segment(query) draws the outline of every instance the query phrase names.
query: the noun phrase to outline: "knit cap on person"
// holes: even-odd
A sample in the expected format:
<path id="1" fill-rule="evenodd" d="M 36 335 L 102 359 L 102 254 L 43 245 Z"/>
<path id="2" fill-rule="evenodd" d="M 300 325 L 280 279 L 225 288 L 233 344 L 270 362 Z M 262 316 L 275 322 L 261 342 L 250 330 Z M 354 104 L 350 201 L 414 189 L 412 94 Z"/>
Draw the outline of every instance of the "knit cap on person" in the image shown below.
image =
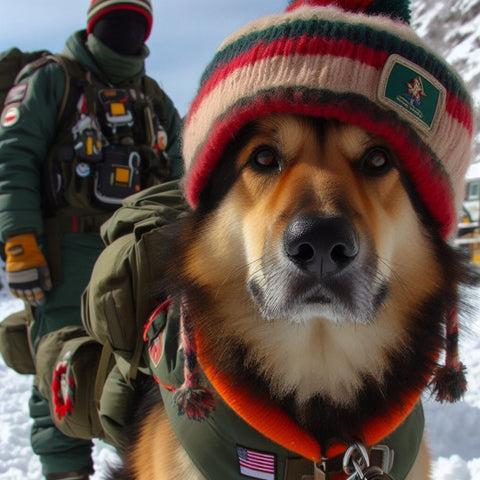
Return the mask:
<path id="1" fill-rule="evenodd" d="M 444 240 L 448 240 L 456 229 L 457 217 L 464 194 L 464 177 L 470 163 L 473 132 L 472 103 L 464 84 L 452 67 L 414 32 L 410 25 L 410 6 L 407 0 L 298 0 L 289 3 L 285 12 L 257 19 L 231 35 L 223 42 L 203 74 L 197 94 L 192 102 L 184 124 L 183 151 L 186 170 L 184 181 L 185 196 L 193 209 L 228 144 L 244 125 L 260 117 L 276 113 L 298 114 L 335 120 L 358 126 L 386 140 L 395 151 L 405 186 L 415 199 L 414 204 L 424 219 L 428 218 Z M 463 366 L 459 360 L 457 350 L 458 321 L 454 304 L 446 315 L 446 342 L 448 346 L 444 367 L 439 369 L 436 376 L 437 399 L 454 401 L 461 397 L 466 385 Z"/>
<path id="2" fill-rule="evenodd" d="M 147 22 L 147 27 L 144 40 L 147 40 L 151 31 L 153 19 L 153 12 L 151 2 L 150 0 L 132 0 L 128 1 L 114 0 L 92 0 L 89 7 L 87 15 L 87 34 L 91 33 L 94 25 L 102 16 L 112 11 L 125 10 L 129 10 L 137 12 L 143 15 Z"/>

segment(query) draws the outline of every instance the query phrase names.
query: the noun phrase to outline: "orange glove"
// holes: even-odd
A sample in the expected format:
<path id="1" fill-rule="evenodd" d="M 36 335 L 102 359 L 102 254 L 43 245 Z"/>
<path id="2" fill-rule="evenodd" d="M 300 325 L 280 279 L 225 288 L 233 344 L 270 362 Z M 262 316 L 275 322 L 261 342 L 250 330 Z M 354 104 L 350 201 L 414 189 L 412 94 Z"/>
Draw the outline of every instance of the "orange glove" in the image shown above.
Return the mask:
<path id="1" fill-rule="evenodd" d="M 15 236 L 9 238 L 5 244 L 6 262 L 6 279 L 12 294 L 16 297 L 21 299 L 33 306 L 38 306 L 46 303 L 46 291 L 51 290 L 51 279 L 48 265 L 44 256 L 39 249 L 35 236 L 32 234 L 23 234 Z"/>

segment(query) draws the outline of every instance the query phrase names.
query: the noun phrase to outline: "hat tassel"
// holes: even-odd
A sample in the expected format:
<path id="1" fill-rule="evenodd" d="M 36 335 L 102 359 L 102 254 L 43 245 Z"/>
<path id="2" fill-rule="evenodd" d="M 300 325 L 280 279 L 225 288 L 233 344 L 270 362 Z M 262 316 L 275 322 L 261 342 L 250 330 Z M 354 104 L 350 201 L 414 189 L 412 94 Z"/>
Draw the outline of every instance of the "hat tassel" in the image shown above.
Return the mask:
<path id="1" fill-rule="evenodd" d="M 447 318 L 446 333 L 446 348 L 445 365 L 437 369 L 431 382 L 432 389 L 432 393 L 436 394 L 436 400 L 442 403 L 447 402 L 454 403 L 462 398 L 467 389 L 466 368 L 463 363 L 459 360 L 458 345 L 458 319 L 457 310 L 454 306 L 450 311 Z"/>
<path id="2" fill-rule="evenodd" d="M 202 384 L 198 363 L 197 356 L 196 344 L 192 326 L 185 308 L 183 306 L 181 317 L 181 336 L 183 348 L 184 362 L 184 382 L 175 392 L 173 396 L 173 402 L 177 405 L 179 415 L 186 415 L 189 419 L 201 421 L 208 417 L 215 407 L 216 402 L 212 391 Z"/>

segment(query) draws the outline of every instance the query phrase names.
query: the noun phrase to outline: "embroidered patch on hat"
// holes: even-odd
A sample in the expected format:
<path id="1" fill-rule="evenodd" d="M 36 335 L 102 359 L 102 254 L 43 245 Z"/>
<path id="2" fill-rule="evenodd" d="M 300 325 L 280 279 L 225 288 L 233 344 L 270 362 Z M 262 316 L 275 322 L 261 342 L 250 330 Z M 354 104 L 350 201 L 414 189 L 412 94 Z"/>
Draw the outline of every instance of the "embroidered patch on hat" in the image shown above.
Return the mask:
<path id="1" fill-rule="evenodd" d="M 28 87 L 28 84 L 20 84 L 15 86 L 14 86 L 9 90 L 4 102 L 4 105 L 8 105 L 14 103 L 20 103 L 25 98 Z"/>
<path id="2" fill-rule="evenodd" d="M 378 93 L 379 101 L 389 108 L 394 110 L 406 120 L 414 124 L 425 133 L 429 135 L 434 133 L 438 125 L 441 115 L 445 108 L 446 90 L 433 76 L 417 65 L 398 55 L 390 55 L 384 67 L 379 84 Z"/>
<path id="3" fill-rule="evenodd" d="M 252 449 L 237 445 L 237 451 L 240 473 L 249 478 L 265 480 L 276 480 L 275 471 L 275 454 L 257 451 Z"/>
<path id="4" fill-rule="evenodd" d="M 11 106 L 7 106 L 3 111 L 1 117 L 0 123 L 2 127 L 7 128 L 12 126 L 16 124 L 20 118 L 20 108 L 16 105 Z"/>

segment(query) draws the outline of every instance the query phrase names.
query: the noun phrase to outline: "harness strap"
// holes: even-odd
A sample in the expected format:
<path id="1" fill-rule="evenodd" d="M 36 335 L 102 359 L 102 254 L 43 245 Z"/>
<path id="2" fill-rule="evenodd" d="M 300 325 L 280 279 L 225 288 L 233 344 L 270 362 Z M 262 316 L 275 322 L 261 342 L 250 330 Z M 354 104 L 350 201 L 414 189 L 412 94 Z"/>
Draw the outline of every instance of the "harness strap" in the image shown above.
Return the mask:
<path id="1" fill-rule="evenodd" d="M 100 401 L 106 379 L 111 369 L 112 365 L 114 361 L 113 355 L 113 351 L 111 347 L 108 343 L 104 343 L 98 365 L 97 372 L 95 380 L 94 389 L 94 394 L 93 399 L 98 412 L 100 408 Z"/>
<path id="2" fill-rule="evenodd" d="M 60 107 L 57 113 L 56 121 L 56 125 L 59 126 L 61 118 L 63 117 L 70 94 L 71 81 L 69 72 L 66 64 L 64 59 L 59 55 L 47 55 L 46 58 L 55 62 L 63 69 L 65 76 L 65 88 Z"/>

